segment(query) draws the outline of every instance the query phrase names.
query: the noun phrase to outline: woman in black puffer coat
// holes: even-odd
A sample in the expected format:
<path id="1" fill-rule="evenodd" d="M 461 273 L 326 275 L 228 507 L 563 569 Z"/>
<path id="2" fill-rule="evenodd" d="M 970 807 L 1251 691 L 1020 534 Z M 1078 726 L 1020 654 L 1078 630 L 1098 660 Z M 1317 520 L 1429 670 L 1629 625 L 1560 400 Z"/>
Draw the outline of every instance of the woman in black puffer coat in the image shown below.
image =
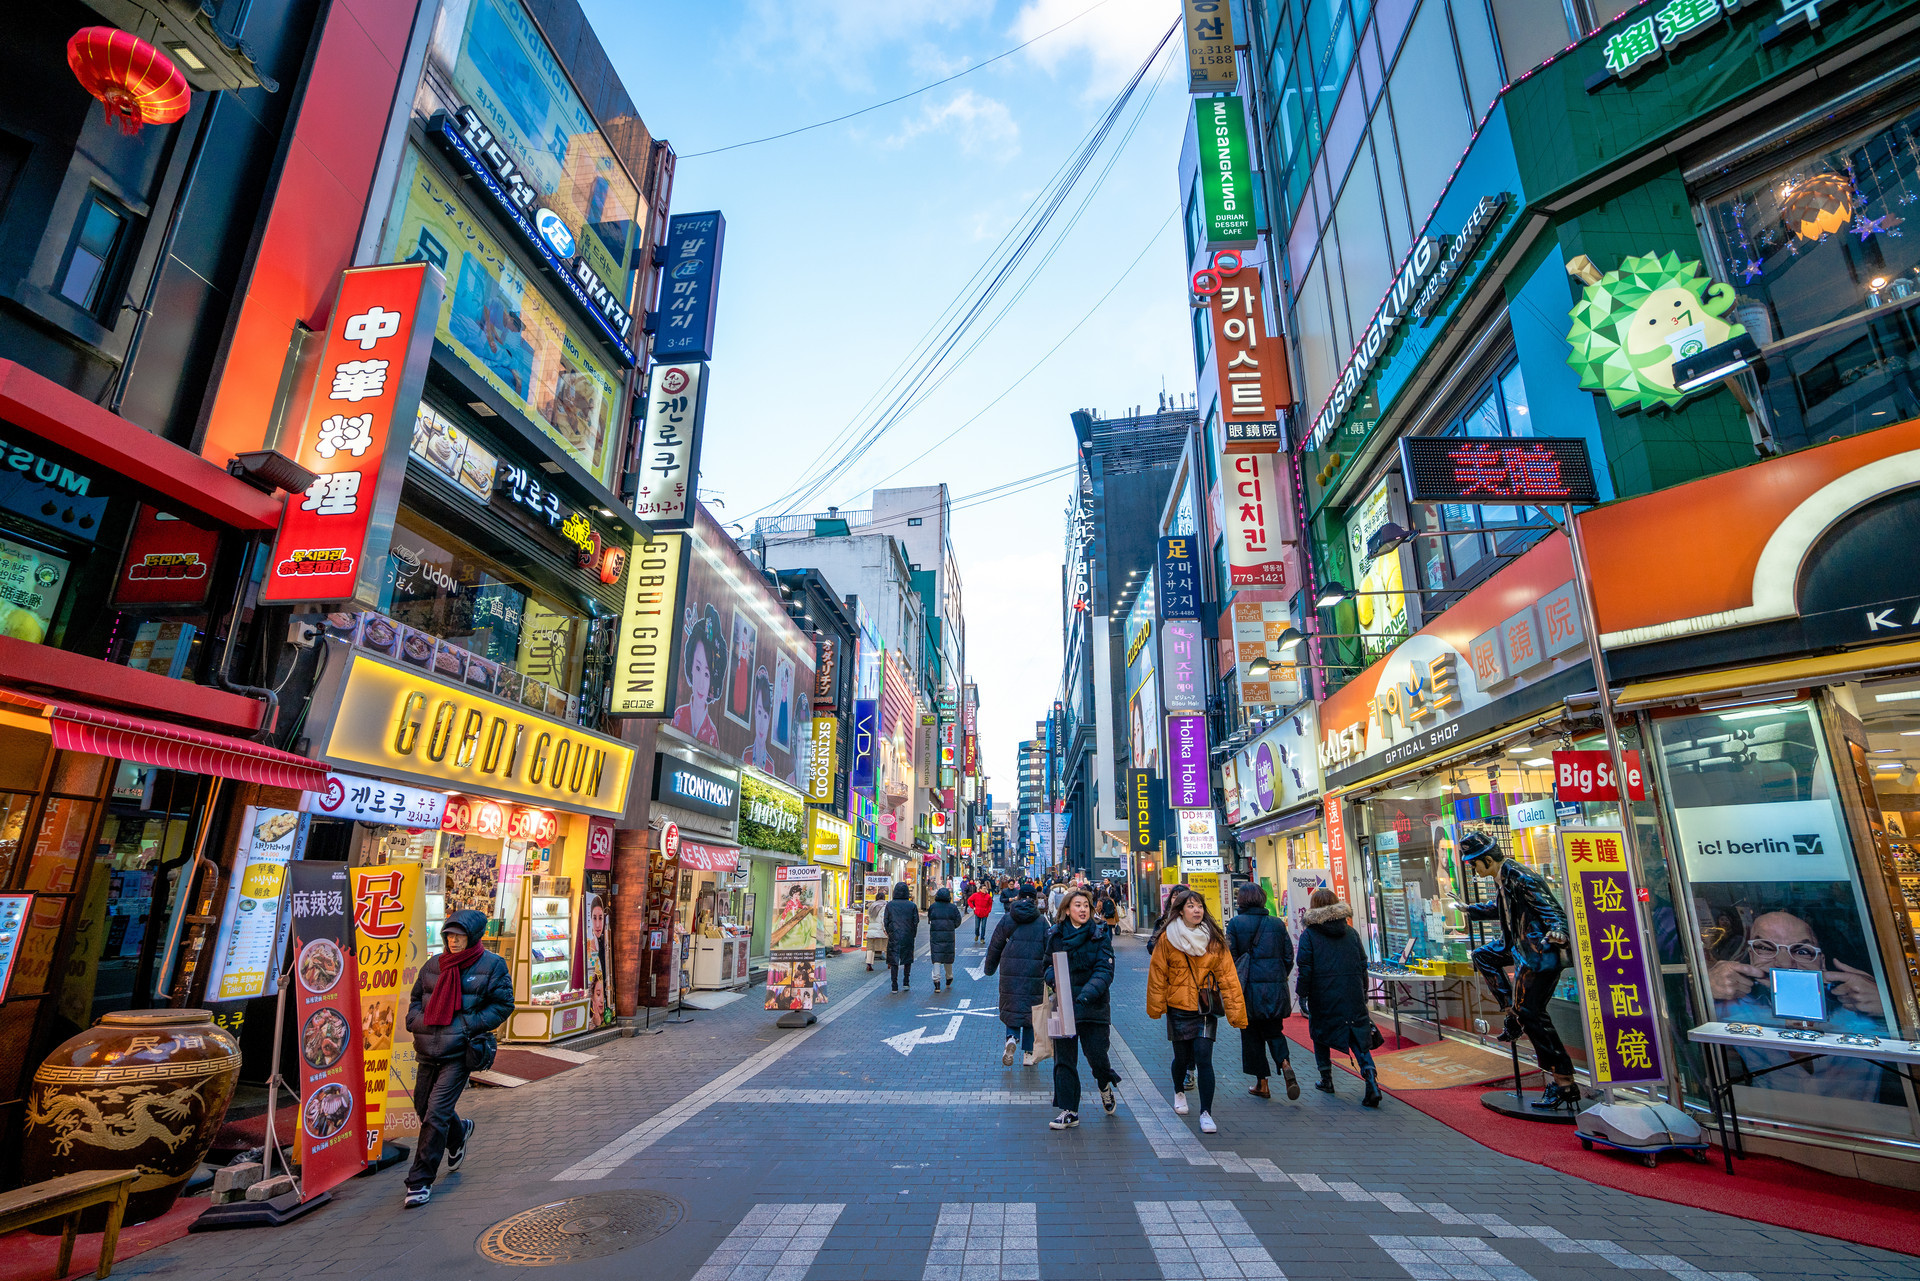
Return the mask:
<path id="1" fill-rule="evenodd" d="M 1257 1079 L 1249 1094 L 1270 1099 L 1268 1055 L 1269 1049 L 1285 1081 L 1287 1097 L 1297 1100 L 1300 1091 L 1290 1062 L 1289 1044 L 1284 1031 L 1284 1020 L 1291 1012 L 1289 981 L 1294 963 L 1294 949 L 1284 922 L 1268 913 L 1265 892 L 1257 883 L 1242 883 L 1237 894 L 1238 913 L 1226 926 L 1230 951 L 1235 960 L 1247 1012 L 1247 1026 L 1241 1031 L 1243 1072 Z"/>
<path id="2" fill-rule="evenodd" d="M 1016 1052 L 1025 1051 L 1025 1065 L 1033 1065 L 1034 1032 L 1031 1021 L 1032 1007 L 1041 1001 L 1044 990 L 1044 976 L 1049 960 L 1046 947 L 1049 927 L 1041 915 L 1033 892 L 1029 889 L 1016 897 L 996 928 L 986 954 L 984 973 L 1000 975 L 999 1004 L 1001 1022 L 1008 1030 L 1002 1065 L 1012 1066 Z"/>
<path id="3" fill-rule="evenodd" d="M 950 890 L 942 888 L 935 893 L 935 902 L 927 911 L 934 992 L 941 992 L 943 966 L 947 985 L 952 986 L 956 949 L 955 936 L 963 916 L 957 906 L 952 903 Z"/>
<path id="4" fill-rule="evenodd" d="M 1071 992 L 1060 994 L 1062 1007 L 1071 1004 L 1076 1034 L 1054 1038 L 1054 1105 L 1061 1110 L 1049 1128 L 1059 1130 L 1078 1126 L 1081 1092 L 1077 1061 L 1083 1048 L 1106 1114 L 1113 1115 L 1117 1103 L 1112 1089 L 1121 1079 L 1110 1064 L 1110 990 L 1115 964 L 1110 927 L 1093 916 L 1091 891 L 1075 887 L 1064 894 L 1056 922 L 1046 942 L 1046 981 L 1051 988 L 1055 982 L 1053 953 L 1066 954 Z"/>
<path id="5" fill-rule="evenodd" d="M 1368 978 L 1364 947 L 1356 931 L 1348 925 L 1353 911 L 1328 887 L 1314 891 L 1299 945 L 1297 963 L 1297 991 L 1303 1013 L 1307 1016 L 1320 1078 L 1317 1089 L 1334 1094 L 1331 1050 L 1347 1050 L 1360 1066 L 1366 1088 L 1363 1104 L 1376 1108 L 1381 1101 L 1371 1050 L 1375 1030 L 1366 1001 Z"/>
<path id="6" fill-rule="evenodd" d="M 909 991 L 911 970 L 919 923 L 919 910 L 912 901 L 908 885 L 904 881 L 895 884 L 891 899 L 886 906 L 883 919 L 888 943 L 888 964 L 894 991 L 901 990 L 903 980 Z"/>

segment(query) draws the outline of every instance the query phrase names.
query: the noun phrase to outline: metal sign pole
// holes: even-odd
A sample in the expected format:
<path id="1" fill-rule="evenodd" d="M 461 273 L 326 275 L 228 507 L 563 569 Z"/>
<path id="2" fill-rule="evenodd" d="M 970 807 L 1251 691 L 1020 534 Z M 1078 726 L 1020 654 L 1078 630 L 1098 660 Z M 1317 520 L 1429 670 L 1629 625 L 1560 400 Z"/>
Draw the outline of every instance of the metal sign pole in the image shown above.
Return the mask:
<path id="1" fill-rule="evenodd" d="M 1637 829 L 1621 744 L 1616 725 L 1610 683 L 1605 664 L 1584 541 L 1571 504 L 1561 507 L 1572 556 L 1576 596 L 1578 601 L 1619 800 L 1626 854 L 1639 887 L 1650 884 L 1638 850 Z M 1670 1028 L 1660 963 L 1657 956 L 1646 966 L 1657 1025 L 1665 1042 Z M 1672 1044 L 1662 1043 L 1668 1100 L 1676 1107 L 1684 1107 L 1676 1053 Z M 1658 946 L 1648 905 L 1635 894 L 1635 905 L 1645 946 Z"/>

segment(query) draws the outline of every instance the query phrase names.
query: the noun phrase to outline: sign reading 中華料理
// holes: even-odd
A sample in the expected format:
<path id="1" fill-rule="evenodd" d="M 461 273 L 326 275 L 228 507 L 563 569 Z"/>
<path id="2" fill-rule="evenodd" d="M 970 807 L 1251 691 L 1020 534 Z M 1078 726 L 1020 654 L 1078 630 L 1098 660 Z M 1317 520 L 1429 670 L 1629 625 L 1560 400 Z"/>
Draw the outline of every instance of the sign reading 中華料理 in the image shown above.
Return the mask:
<path id="1" fill-rule="evenodd" d="M 1634 883 L 1625 850 L 1624 834 L 1618 830 L 1588 829 L 1562 834 L 1561 845 L 1566 868 L 1573 952 L 1580 977 L 1594 1085 L 1657 1081 L 1663 1078 L 1649 965 L 1640 928 Z"/>

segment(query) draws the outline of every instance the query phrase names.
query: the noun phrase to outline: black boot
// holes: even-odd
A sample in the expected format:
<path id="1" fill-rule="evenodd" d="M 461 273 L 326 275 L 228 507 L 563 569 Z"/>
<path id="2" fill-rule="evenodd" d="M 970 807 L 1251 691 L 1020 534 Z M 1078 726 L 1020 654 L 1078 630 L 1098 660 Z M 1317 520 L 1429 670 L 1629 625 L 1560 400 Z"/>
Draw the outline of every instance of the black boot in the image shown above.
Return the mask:
<path id="1" fill-rule="evenodd" d="M 1377 1085 L 1377 1074 L 1375 1069 L 1369 1067 L 1363 1071 L 1363 1079 L 1365 1083 L 1365 1093 L 1362 1101 L 1364 1106 L 1371 1108 L 1377 1108 L 1380 1104 L 1383 1097 Z"/>
<path id="2" fill-rule="evenodd" d="M 1530 1104 L 1533 1109 L 1545 1111 L 1556 1110 L 1565 1107 L 1577 1108 L 1582 1101 L 1582 1096 L 1578 1087 L 1574 1085 L 1562 1086 L 1556 1083 L 1547 1085 L 1541 1097 Z"/>
<path id="3" fill-rule="evenodd" d="M 1503 1029 L 1496 1039 L 1502 1043 L 1511 1043 L 1516 1041 L 1522 1033 L 1522 1027 L 1516 1015 L 1508 1014 L 1504 1020 Z"/>
<path id="4" fill-rule="evenodd" d="M 1325 1068 L 1320 1070 L 1320 1079 L 1316 1086 L 1319 1091 L 1331 1094 L 1335 1093 L 1332 1068 Z"/>

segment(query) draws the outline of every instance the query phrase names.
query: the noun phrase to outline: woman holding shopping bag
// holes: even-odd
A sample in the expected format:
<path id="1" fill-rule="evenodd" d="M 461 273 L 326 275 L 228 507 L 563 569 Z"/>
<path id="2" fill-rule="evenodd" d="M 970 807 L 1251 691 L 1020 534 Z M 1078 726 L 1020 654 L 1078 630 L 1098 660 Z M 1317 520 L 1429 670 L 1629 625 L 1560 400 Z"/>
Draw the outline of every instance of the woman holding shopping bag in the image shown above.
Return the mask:
<path id="1" fill-rule="evenodd" d="M 1047 941 L 1047 983 L 1062 1006 L 1071 1005 L 1074 1032 L 1054 1037 L 1054 1105 L 1060 1110 L 1049 1129 L 1062 1130 L 1078 1126 L 1081 1091 L 1077 1057 L 1083 1047 L 1106 1114 L 1112 1115 L 1117 1105 L 1112 1087 L 1121 1080 L 1110 1064 L 1110 988 L 1115 968 L 1111 930 L 1093 915 L 1091 892 L 1084 888 L 1072 888 L 1063 896 L 1060 911 Z M 1070 991 L 1057 990 L 1057 960 L 1065 956 Z"/>
<path id="2" fill-rule="evenodd" d="M 1282 1023 L 1291 1012 L 1289 984 L 1295 953 L 1285 924 L 1267 912 L 1265 891 L 1256 883 L 1246 882 L 1237 891 L 1238 914 L 1228 923 L 1227 933 L 1248 1013 L 1247 1025 L 1241 1032 L 1243 1071 L 1257 1080 L 1248 1092 L 1258 1098 L 1270 1098 L 1268 1050 L 1283 1077 L 1288 1098 L 1298 1100 L 1300 1091 L 1290 1060 L 1289 1046 Z"/>
<path id="3" fill-rule="evenodd" d="M 1183 1117 L 1189 1110 L 1184 1084 L 1189 1067 L 1196 1068 L 1201 1107 L 1199 1125 L 1202 1133 L 1218 1132 L 1210 1111 L 1216 1085 L 1211 1057 L 1219 1018 L 1224 1016 L 1233 1027 L 1246 1027 L 1247 1013 L 1227 940 L 1200 894 L 1183 886 L 1173 891 L 1151 945 L 1147 1003 L 1149 1018 L 1167 1017 L 1168 1037 L 1173 1046 L 1174 1111 Z"/>

